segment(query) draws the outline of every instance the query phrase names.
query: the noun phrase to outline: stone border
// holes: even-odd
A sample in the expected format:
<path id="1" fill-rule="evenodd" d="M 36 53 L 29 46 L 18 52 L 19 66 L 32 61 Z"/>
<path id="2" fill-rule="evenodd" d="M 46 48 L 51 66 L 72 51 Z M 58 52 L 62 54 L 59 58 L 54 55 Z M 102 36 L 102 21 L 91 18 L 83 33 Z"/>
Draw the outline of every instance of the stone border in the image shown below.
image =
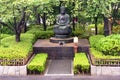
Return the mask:
<path id="1" fill-rule="evenodd" d="M 120 75 L 120 67 L 116 67 L 106 66 L 95 66 L 91 65 L 91 75 Z"/>
<path id="2" fill-rule="evenodd" d="M 7 75 L 14 76 L 26 76 L 27 74 L 27 70 L 26 65 L 24 66 L 0 66 L 0 76 L 9 76 Z"/>

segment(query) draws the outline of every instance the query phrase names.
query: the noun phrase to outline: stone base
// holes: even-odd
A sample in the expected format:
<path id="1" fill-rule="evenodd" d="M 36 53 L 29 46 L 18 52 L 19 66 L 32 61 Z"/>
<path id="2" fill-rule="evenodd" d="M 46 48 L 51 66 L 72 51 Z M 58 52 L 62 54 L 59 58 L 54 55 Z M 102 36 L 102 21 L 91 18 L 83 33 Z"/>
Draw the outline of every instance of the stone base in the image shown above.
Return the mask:
<path id="1" fill-rule="evenodd" d="M 40 53 L 47 53 L 48 54 L 48 58 L 51 59 L 73 59 L 74 57 L 74 45 L 76 44 L 72 43 L 68 43 L 61 45 L 59 44 L 61 43 L 53 43 L 48 40 L 49 39 L 45 39 L 41 40 L 43 39 L 38 39 L 33 46 L 33 51 L 35 54 Z M 79 39 L 77 52 L 82 52 L 89 53 L 89 46 L 90 48 L 89 43 L 87 39 Z"/>
<path id="2" fill-rule="evenodd" d="M 120 67 L 116 67 L 106 66 L 95 66 L 91 65 L 91 75 L 98 75 L 96 76 L 103 75 L 119 75 L 120 77 Z"/>
<path id="3" fill-rule="evenodd" d="M 0 66 L 0 76 L 26 76 L 27 74 L 27 72 L 26 65 L 22 66 Z"/>
<path id="4" fill-rule="evenodd" d="M 55 43 L 61 43 L 59 42 L 68 43 L 73 43 L 73 37 L 69 38 L 61 38 L 51 37 L 50 40 L 50 42 Z"/>

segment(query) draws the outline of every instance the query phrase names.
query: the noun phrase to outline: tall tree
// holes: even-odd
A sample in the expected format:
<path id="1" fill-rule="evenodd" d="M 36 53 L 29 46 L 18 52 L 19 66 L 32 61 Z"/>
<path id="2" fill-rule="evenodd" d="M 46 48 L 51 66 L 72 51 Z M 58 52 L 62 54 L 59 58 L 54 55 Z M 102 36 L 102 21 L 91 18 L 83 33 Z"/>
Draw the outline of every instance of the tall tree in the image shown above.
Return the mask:
<path id="1" fill-rule="evenodd" d="M 29 0 L 23 0 L 19 1 L 13 0 L 3 0 L 5 1 L 1 0 L 0 3 L 1 7 L 0 5 L 0 12 L 1 10 L 0 15 L 0 24 L 2 24 L 2 25 L 7 27 L 13 31 L 14 31 L 15 35 L 15 39 L 17 43 L 18 42 L 20 41 L 20 37 L 21 31 L 24 26 L 22 25 L 25 25 L 26 21 L 25 23 L 26 19 L 27 13 L 27 6 L 29 5 L 26 5 L 28 1 Z"/>
<path id="2" fill-rule="evenodd" d="M 110 16 L 111 12 L 111 3 L 116 0 L 87 0 L 87 9 L 86 10 L 88 17 L 90 17 L 94 19 L 95 27 L 95 32 L 96 36 L 98 32 L 97 26 L 97 22 L 100 15 L 103 15 L 103 17 L 106 16 L 106 17 Z"/>

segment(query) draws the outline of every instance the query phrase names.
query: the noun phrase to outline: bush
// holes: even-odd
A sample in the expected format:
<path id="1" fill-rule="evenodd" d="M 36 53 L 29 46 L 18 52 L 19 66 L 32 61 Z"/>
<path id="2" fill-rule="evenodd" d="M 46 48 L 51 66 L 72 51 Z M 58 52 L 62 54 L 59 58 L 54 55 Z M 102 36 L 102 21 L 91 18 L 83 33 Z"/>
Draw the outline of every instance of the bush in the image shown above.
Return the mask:
<path id="1" fill-rule="evenodd" d="M 2 32 L 4 34 L 14 34 L 14 31 L 13 31 L 7 27 L 3 26 L 0 32 Z"/>
<path id="2" fill-rule="evenodd" d="M 93 28 L 95 28 L 95 24 L 91 24 L 86 27 L 86 32 L 87 32 L 91 35 L 95 34 L 95 31 L 90 30 Z M 98 26 L 98 34 L 101 34 L 102 35 L 104 31 L 103 30 L 103 26 L 105 25 L 101 24 L 96 25 Z"/>
<path id="3" fill-rule="evenodd" d="M 53 36 L 54 36 L 54 34 L 52 30 L 50 31 L 45 31 L 41 30 L 38 28 L 33 28 L 28 31 L 27 32 L 27 33 L 34 34 L 37 40 L 38 38 L 41 39 L 47 39 Z"/>
<path id="4" fill-rule="evenodd" d="M 0 34 L 0 40 L 7 37 L 10 37 L 12 35 L 6 34 Z"/>
<path id="5" fill-rule="evenodd" d="M 120 35 L 118 34 L 114 35 L 116 34 L 114 34 L 103 38 L 99 40 L 98 41 L 96 44 L 96 49 L 102 52 L 106 55 L 115 55 L 113 56 L 119 55 L 120 49 L 120 40 L 119 42 L 120 38 Z"/>
<path id="6" fill-rule="evenodd" d="M 75 74 L 79 72 L 89 72 L 90 66 L 88 59 L 85 53 L 76 53 L 74 59 L 74 72 Z"/>
<path id="7" fill-rule="evenodd" d="M 0 51 L 0 59 L 6 59 L 4 58 L 9 59 L 15 59 L 26 58 L 27 57 L 29 52 L 32 51 L 32 44 L 33 44 L 35 40 L 34 39 L 35 36 L 32 34 L 22 34 L 21 37 L 21 42 L 17 43 L 15 40 L 15 36 L 13 36 L 7 37 L 1 40 L 2 46 L 1 44 Z"/>
<path id="8" fill-rule="evenodd" d="M 104 37 L 103 35 L 95 35 L 93 36 L 92 36 L 89 38 L 90 46 L 95 48 L 96 46 L 96 45 L 101 38 L 105 38 Z"/>
<path id="9" fill-rule="evenodd" d="M 117 34 L 119 34 L 120 32 L 120 25 L 116 25 L 118 26 L 113 26 L 112 33 Z"/>
<path id="10" fill-rule="evenodd" d="M 81 27 L 76 27 L 75 31 L 73 30 L 70 36 L 75 37 L 76 36 L 80 38 L 88 38 L 89 36 L 87 32 L 85 32 L 85 30 L 80 26 Z"/>
<path id="11" fill-rule="evenodd" d="M 43 53 L 39 53 L 41 54 L 37 54 L 27 66 L 28 70 L 33 71 L 40 71 L 38 72 L 43 73 L 45 71 L 45 67 L 48 55 Z"/>
<path id="12" fill-rule="evenodd" d="M 91 53 L 96 59 L 120 59 L 120 56 L 115 56 L 109 55 L 105 55 L 101 52 L 93 48 L 90 48 Z M 114 61 L 115 60 L 113 60 L 113 61 Z"/>

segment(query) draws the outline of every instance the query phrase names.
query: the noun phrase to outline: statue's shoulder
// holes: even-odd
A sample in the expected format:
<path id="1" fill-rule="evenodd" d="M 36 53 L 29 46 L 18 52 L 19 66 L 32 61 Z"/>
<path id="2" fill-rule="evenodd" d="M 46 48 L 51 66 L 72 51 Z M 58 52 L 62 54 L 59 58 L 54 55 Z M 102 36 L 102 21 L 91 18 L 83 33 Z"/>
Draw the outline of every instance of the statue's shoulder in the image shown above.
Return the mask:
<path id="1" fill-rule="evenodd" d="M 65 14 L 66 17 L 69 17 L 69 14 Z"/>
<path id="2" fill-rule="evenodd" d="M 58 14 L 57 17 L 58 17 L 62 15 Z"/>

